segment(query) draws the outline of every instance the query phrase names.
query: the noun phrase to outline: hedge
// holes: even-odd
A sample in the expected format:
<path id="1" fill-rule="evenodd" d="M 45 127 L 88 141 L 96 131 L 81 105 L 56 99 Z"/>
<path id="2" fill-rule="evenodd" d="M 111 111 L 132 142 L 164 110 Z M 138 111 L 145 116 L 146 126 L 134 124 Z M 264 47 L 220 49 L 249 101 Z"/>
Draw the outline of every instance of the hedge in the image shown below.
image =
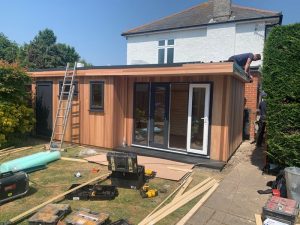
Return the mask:
<path id="1" fill-rule="evenodd" d="M 263 89 L 268 95 L 266 100 L 267 102 L 267 135 L 268 153 L 272 161 L 281 165 L 288 166 L 300 166 L 300 24 L 292 24 L 294 25 L 278 26 L 273 28 L 266 42 L 264 52 L 263 71 Z"/>

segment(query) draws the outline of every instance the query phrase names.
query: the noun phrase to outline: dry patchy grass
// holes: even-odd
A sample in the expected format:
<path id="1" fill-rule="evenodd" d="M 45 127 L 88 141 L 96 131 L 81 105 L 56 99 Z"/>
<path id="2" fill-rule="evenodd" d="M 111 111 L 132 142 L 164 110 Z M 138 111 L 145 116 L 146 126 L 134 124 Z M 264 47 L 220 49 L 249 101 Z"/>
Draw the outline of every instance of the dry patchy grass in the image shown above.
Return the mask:
<path id="1" fill-rule="evenodd" d="M 107 173 L 107 168 L 96 164 L 74 162 L 59 160 L 48 165 L 46 169 L 29 174 L 30 180 L 30 192 L 26 197 L 18 199 L 0 206 L 0 221 L 6 221 L 33 207 L 38 205 L 59 194 L 65 192 L 74 183 L 82 183 L 102 174 Z M 131 224 L 136 224 L 140 221 L 147 215 L 175 189 L 180 184 L 177 182 L 156 178 L 150 180 L 150 186 L 158 189 L 164 186 L 168 187 L 167 193 L 159 193 L 159 196 L 149 199 L 142 199 L 138 190 L 134 190 L 118 188 L 119 192 L 119 196 L 113 200 L 107 201 L 76 201 L 62 200 L 61 203 L 66 203 L 70 204 L 72 209 L 84 208 L 88 208 L 94 211 L 105 212 L 109 213 L 112 221 L 123 218 L 129 220 Z M 197 198 L 167 217 L 158 224 L 163 225 L 167 225 L 174 224 L 189 211 L 199 198 Z M 0 163 L 9 160 L 41 151 L 43 146 L 39 145 L 32 149 L 10 155 L 0 160 Z M 190 187 L 194 186 L 206 178 L 211 174 L 198 169 L 194 169 L 193 180 Z M 69 148 L 68 151 L 61 154 L 65 157 L 77 157 L 82 147 Z M 75 178 L 74 173 L 79 170 L 83 176 L 80 178 Z M 100 168 L 99 174 L 91 173 L 92 168 Z M 27 224 L 26 218 L 18 224 Z M 110 183 L 109 179 L 105 183 Z"/>

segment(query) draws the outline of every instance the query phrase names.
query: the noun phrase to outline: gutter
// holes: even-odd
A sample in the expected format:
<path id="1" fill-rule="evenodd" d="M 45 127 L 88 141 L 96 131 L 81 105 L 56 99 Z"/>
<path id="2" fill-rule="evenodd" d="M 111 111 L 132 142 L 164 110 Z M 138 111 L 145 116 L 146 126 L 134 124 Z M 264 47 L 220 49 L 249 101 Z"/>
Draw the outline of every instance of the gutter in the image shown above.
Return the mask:
<path id="1" fill-rule="evenodd" d="M 228 21 L 220 22 L 209 23 L 197 25 L 185 26 L 173 28 L 157 29 L 158 30 L 145 31 L 139 32 L 127 33 L 125 32 L 120 35 L 126 37 L 128 36 L 140 34 L 144 34 L 158 32 L 175 30 L 179 30 L 183 29 L 201 27 L 205 27 L 211 25 L 225 24 L 230 23 L 243 22 L 260 20 L 265 19 L 272 19 L 279 18 L 279 22 L 281 26 L 282 20 L 282 18 L 283 16 L 281 12 L 279 15 L 266 17 L 261 17 L 250 19 L 244 19 Z"/>

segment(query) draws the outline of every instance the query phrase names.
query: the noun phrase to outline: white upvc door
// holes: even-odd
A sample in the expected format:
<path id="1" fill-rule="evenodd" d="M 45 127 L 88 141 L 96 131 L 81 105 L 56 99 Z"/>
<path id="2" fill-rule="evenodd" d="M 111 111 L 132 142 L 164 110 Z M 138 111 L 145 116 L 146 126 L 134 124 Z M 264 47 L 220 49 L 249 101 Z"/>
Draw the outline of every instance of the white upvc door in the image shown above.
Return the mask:
<path id="1" fill-rule="evenodd" d="M 199 154 L 207 156 L 208 142 L 209 117 L 210 95 L 210 84 L 190 84 L 189 89 L 189 93 L 188 116 L 187 139 L 187 152 Z"/>

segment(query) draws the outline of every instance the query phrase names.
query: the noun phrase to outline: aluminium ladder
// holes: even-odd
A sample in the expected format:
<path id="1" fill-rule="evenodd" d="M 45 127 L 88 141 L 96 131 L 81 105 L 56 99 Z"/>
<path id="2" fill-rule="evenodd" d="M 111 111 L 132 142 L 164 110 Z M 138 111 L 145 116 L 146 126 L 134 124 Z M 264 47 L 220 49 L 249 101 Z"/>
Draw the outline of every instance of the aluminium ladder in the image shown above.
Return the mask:
<path id="1" fill-rule="evenodd" d="M 58 107 L 57 111 L 54 125 L 50 142 L 50 149 L 51 151 L 60 150 L 62 149 L 63 142 L 68 120 L 69 114 L 72 107 L 72 102 L 75 89 L 74 80 L 76 73 L 77 62 L 75 62 L 73 70 L 69 70 L 69 63 L 67 63 L 66 69 L 60 94 L 59 99 Z"/>

